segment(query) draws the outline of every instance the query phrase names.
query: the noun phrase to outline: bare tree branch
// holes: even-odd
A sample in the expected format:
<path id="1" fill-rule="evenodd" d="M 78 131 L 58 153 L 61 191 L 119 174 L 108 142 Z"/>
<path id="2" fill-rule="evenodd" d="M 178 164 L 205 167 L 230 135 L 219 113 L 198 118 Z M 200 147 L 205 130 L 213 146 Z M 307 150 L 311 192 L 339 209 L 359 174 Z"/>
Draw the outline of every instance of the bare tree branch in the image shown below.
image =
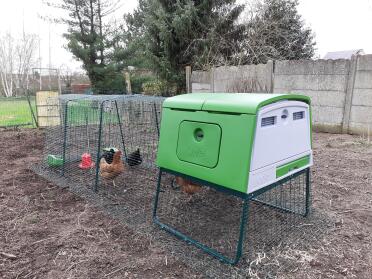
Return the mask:
<path id="1" fill-rule="evenodd" d="M 10 32 L 0 37 L 0 84 L 2 87 L 3 92 L 5 96 L 10 97 L 16 95 L 18 90 L 23 90 L 28 88 L 30 71 L 35 63 L 35 54 L 37 47 L 37 36 L 33 34 L 25 34 L 24 32 L 20 38 L 14 38 Z"/>

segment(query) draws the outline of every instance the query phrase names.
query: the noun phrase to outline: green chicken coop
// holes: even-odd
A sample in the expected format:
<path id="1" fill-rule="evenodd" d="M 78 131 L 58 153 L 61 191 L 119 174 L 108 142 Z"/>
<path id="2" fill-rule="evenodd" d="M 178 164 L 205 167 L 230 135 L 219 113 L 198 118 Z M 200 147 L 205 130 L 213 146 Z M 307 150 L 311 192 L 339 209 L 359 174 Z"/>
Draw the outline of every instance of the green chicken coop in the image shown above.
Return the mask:
<path id="1" fill-rule="evenodd" d="M 154 207 L 154 221 L 162 228 L 195 245 L 223 261 L 233 264 L 237 263 L 241 257 L 245 226 L 250 201 L 260 194 L 271 189 L 280 183 L 300 173 L 306 173 L 306 211 L 303 215 L 307 215 L 309 208 L 310 185 L 309 180 L 309 168 L 312 164 L 311 121 L 310 99 L 306 96 L 289 94 L 216 93 L 193 93 L 169 98 L 164 101 L 163 105 L 157 161 L 160 171 Z M 239 239 L 235 258 L 231 259 L 180 232 L 175 228 L 161 222 L 157 217 L 157 209 L 160 192 L 161 173 L 168 173 L 183 177 L 201 185 L 205 185 L 243 199 Z"/>

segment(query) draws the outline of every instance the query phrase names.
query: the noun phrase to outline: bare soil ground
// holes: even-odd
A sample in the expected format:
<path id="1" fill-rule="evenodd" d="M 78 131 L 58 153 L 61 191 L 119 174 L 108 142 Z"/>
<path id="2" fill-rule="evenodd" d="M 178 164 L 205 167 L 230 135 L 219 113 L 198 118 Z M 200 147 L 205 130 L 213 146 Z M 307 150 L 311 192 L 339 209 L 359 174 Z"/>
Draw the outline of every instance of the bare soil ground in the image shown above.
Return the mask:
<path id="1" fill-rule="evenodd" d="M 0 132 L 0 278 L 202 278 L 206 275 L 191 268 L 167 250 L 153 244 L 152 239 L 142 235 L 106 215 L 97 208 L 71 193 L 66 189 L 62 189 L 39 177 L 29 168 L 41 160 L 44 138 L 42 132 L 35 130 L 5 131 Z M 280 278 L 371 278 L 372 270 L 372 146 L 357 136 L 322 134 L 314 134 L 314 151 L 315 165 L 312 171 L 313 207 L 326 213 L 332 221 L 332 229 L 319 239 L 315 239 L 313 245 L 307 250 L 288 251 L 285 256 L 299 267 L 293 272 L 276 274 Z"/>
<path id="2" fill-rule="evenodd" d="M 319 239 L 317 245 L 306 253 L 310 263 L 296 274 L 296 278 L 372 278 L 372 144 L 359 136 L 327 134 L 318 133 L 313 136 L 314 146 L 314 166 L 312 170 L 313 176 L 313 207 L 324 210 L 334 221 L 334 227 L 323 239 Z"/>
<path id="3" fill-rule="evenodd" d="M 200 277 L 192 272 L 186 265 L 177 260 L 172 256 L 153 246 L 149 240 L 145 239 L 116 221 L 107 217 L 93 206 L 68 191 L 53 185 L 32 172 L 29 167 L 39 161 L 42 153 L 44 136 L 41 132 L 33 130 L 22 130 L 20 131 L 0 131 L 1 154 L 0 159 L 1 172 L 0 189 L 0 278 L 168 278 L 172 277 L 181 278 L 191 278 Z"/>

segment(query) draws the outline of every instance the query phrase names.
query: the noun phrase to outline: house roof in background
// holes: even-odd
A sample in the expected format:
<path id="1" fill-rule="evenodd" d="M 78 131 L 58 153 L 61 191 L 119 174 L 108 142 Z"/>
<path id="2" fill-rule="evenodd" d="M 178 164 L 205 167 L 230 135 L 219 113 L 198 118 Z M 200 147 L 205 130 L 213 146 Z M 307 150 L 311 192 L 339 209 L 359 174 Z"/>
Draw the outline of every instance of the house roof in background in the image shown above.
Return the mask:
<path id="1" fill-rule="evenodd" d="M 364 50 L 362 49 L 355 49 L 353 50 L 347 50 L 341 51 L 329 52 L 325 55 L 323 59 L 333 59 L 331 60 L 340 59 L 351 59 L 352 55 L 356 55 L 359 54 L 363 55 L 364 54 Z"/>

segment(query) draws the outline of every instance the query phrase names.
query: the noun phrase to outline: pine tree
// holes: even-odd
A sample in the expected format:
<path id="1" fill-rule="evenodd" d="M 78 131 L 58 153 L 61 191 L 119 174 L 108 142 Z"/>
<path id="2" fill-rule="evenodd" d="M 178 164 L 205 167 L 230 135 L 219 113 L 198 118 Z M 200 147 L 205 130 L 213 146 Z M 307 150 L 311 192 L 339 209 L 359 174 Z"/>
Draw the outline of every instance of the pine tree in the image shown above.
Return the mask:
<path id="1" fill-rule="evenodd" d="M 313 34 L 310 28 L 305 27 L 302 19 L 297 10 L 298 4 L 298 0 L 263 0 L 252 13 L 252 19 L 248 22 L 245 46 L 246 54 L 246 58 L 245 63 L 250 64 L 266 63 L 268 59 L 275 60 L 285 60 L 308 59 L 312 58 L 315 52 L 314 48 L 315 44 Z"/>
<path id="2" fill-rule="evenodd" d="M 138 9 L 132 14 L 126 17 L 128 38 L 128 47 L 134 46 L 135 52 L 143 54 L 151 68 L 158 74 L 159 78 L 172 85 L 176 84 L 178 93 L 183 91 L 185 86 L 184 69 L 186 65 L 191 65 L 195 68 L 205 69 L 211 66 L 230 64 L 233 60 L 244 30 L 243 26 L 236 23 L 239 16 L 244 9 L 243 5 L 237 5 L 235 0 L 216 1 L 210 0 L 140 0 Z"/>
<path id="3" fill-rule="evenodd" d="M 108 93 L 114 91 L 124 91 L 124 77 L 120 72 L 120 65 L 116 61 L 112 59 L 115 46 L 115 36 L 112 36 L 112 29 L 104 19 L 115 10 L 118 2 L 113 2 L 110 0 L 60 0 L 60 2 L 46 2 L 50 6 L 64 10 L 69 13 L 67 18 L 62 18 L 56 21 L 67 25 L 68 29 L 64 36 L 67 40 L 67 48 L 77 60 L 81 61 L 92 84 L 93 89 L 98 93 Z"/>

